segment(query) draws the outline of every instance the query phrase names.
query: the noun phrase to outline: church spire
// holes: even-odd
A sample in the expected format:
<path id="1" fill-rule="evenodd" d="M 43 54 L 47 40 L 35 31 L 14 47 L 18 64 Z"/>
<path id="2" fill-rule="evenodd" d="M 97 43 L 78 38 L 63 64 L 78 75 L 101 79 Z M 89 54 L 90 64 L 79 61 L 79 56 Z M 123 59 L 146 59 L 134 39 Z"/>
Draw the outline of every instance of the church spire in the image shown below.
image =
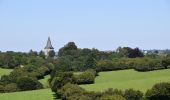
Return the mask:
<path id="1" fill-rule="evenodd" d="M 51 43 L 50 37 L 48 37 L 48 39 L 45 49 L 54 49 Z"/>

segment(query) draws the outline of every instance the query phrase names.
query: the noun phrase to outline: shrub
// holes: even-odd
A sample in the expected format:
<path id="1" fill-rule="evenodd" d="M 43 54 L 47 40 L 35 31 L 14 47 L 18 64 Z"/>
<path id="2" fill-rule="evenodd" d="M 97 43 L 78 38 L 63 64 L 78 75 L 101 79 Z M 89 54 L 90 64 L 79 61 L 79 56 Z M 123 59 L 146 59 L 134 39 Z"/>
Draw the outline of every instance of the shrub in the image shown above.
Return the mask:
<path id="1" fill-rule="evenodd" d="M 111 88 L 109 88 L 109 89 L 103 92 L 103 94 L 108 95 L 119 95 L 123 96 L 123 92 L 121 90 L 115 89 L 114 90 Z"/>
<path id="2" fill-rule="evenodd" d="M 4 85 L 0 85 L 0 93 L 4 93 Z"/>
<path id="3" fill-rule="evenodd" d="M 135 70 L 140 71 L 149 71 L 161 69 L 165 68 L 163 67 L 160 59 L 141 59 L 138 61 L 136 61 L 134 66 L 135 68 Z"/>
<path id="4" fill-rule="evenodd" d="M 98 100 L 126 100 L 123 96 L 119 95 L 104 95 Z"/>
<path id="5" fill-rule="evenodd" d="M 69 98 L 77 97 L 77 98 L 81 96 L 82 95 L 84 94 L 82 93 L 86 91 L 77 85 L 71 84 L 67 83 L 69 84 L 67 84 L 61 88 L 60 93 L 62 95 L 62 99 L 66 99 L 66 100 Z M 70 100 L 74 100 L 75 99 L 68 99 Z"/>
<path id="6" fill-rule="evenodd" d="M 94 83 L 96 74 L 97 73 L 93 70 L 88 70 L 79 75 L 74 75 L 74 80 L 76 84 L 90 84 Z"/>
<path id="7" fill-rule="evenodd" d="M 127 100 L 141 100 L 143 96 L 143 93 L 142 92 L 137 90 L 137 91 L 132 89 L 129 89 L 125 90 L 124 96 L 126 99 Z"/>
<path id="8" fill-rule="evenodd" d="M 170 58 L 167 58 L 162 60 L 162 65 L 167 69 L 170 64 Z"/>
<path id="9" fill-rule="evenodd" d="M 152 88 L 153 89 L 148 90 L 146 93 L 146 99 L 149 100 L 170 100 L 170 83 L 157 83 L 159 84 L 155 84 Z"/>
<path id="10" fill-rule="evenodd" d="M 17 84 L 18 88 L 22 91 L 31 90 L 39 89 L 43 87 L 41 83 L 39 82 L 38 81 L 38 80 L 28 77 L 21 77 L 23 78 L 19 78 L 17 82 Z"/>
<path id="11" fill-rule="evenodd" d="M 52 91 L 57 92 L 58 90 L 58 89 L 62 88 L 65 84 L 70 83 L 72 83 L 73 79 L 72 80 L 73 74 L 72 72 L 57 72 L 56 76 L 53 78 L 50 84 L 52 89 Z"/>
<path id="12" fill-rule="evenodd" d="M 9 83 L 11 84 L 7 84 L 4 89 L 5 92 L 16 92 L 17 91 L 17 87 L 16 83 Z"/>

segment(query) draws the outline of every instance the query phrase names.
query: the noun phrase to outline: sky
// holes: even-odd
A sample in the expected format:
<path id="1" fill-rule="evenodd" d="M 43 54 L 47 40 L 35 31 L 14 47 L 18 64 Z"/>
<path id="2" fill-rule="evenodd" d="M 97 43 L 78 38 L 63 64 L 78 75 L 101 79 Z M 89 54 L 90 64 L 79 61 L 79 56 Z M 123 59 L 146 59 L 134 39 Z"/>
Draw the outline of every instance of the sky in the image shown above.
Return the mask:
<path id="1" fill-rule="evenodd" d="M 96 48 L 100 50 L 114 50 L 120 46 L 124 47 L 124 46 L 133 48 L 138 47 L 141 49 L 170 49 L 170 0 L 0 0 L 0 51 L 21 51 L 26 52 L 32 49 L 38 51 L 42 50 L 45 46 L 48 38 L 50 35 L 53 46 L 56 51 L 63 46 L 69 42 L 75 42 L 79 48 Z"/>

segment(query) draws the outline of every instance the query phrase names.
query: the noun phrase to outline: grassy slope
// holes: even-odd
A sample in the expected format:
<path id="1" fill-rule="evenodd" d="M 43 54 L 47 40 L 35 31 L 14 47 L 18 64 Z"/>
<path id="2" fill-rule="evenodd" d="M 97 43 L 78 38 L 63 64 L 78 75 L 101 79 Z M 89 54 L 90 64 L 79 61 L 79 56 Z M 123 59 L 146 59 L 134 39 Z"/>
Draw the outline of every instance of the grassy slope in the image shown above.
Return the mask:
<path id="1" fill-rule="evenodd" d="M 13 70 L 11 69 L 6 69 L 0 68 L 0 76 L 5 75 L 11 74 L 9 73 Z"/>
<path id="2" fill-rule="evenodd" d="M 49 88 L 48 79 L 50 79 L 50 75 L 48 75 L 44 77 L 45 78 L 38 81 L 41 83 L 42 83 L 44 88 Z"/>
<path id="3" fill-rule="evenodd" d="M 50 88 L 46 89 L 38 90 L 31 91 L 17 92 L 12 93 L 8 93 L 0 94 L 0 100 L 54 100 L 53 93 L 52 93 Z M 50 79 L 50 75 L 48 75 L 44 77 L 44 79 L 39 80 L 43 85 L 45 88 L 49 87 L 48 82 L 49 77 Z M 0 76 L 3 75 L 7 75 L 13 70 L 9 69 L 4 69 L 0 68 Z"/>
<path id="4" fill-rule="evenodd" d="M 82 85 L 80 86 L 88 90 L 93 91 L 101 91 L 110 88 L 116 88 L 124 90 L 125 89 L 131 88 L 138 89 L 144 92 L 148 89 L 150 89 L 155 83 L 164 82 L 170 82 L 170 69 L 166 69 L 168 70 L 160 70 L 148 72 L 139 72 L 132 70 L 113 71 L 107 72 L 102 72 L 98 74 L 100 75 L 96 78 L 95 83 L 96 84 L 86 85 Z"/>
<path id="5" fill-rule="evenodd" d="M 53 92 L 52 94 L 51 89 L 41 89 L 43 90 L 38 90 L 30 91 L 20 92 L 8 93 L 0 94 L 0 100 L 53 100 Z"/>

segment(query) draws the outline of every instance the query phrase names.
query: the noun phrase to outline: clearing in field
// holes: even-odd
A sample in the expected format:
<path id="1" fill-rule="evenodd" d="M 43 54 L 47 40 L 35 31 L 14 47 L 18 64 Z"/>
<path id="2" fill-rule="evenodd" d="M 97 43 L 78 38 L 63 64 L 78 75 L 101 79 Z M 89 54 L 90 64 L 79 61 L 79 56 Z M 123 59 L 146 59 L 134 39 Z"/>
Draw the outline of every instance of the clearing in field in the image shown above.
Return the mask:
<path id="1" fill-rule="evenodd" d="M 0 76 L 5 75 L 11 74 L 9 73 L 12 72 L 12 69 L 6 69 L 0 68 Z"/>
<path id="2" fill-rule="evenodd" d="M 107 72 L 101 72 L 100 71 L 99 76 L 97 76 L 95 80 L 95 84 L 85 85 L 80 85 L 87 90 L 94 91 L 102 91 L 109 88 L 117 89 L 121 89 L 122 90 L 131 88 L 140 90 L 144 92 L 146 92 L 146 90 L 151 88 L 154 84 L 161 82 L 170 82 L 170 69 L 162 70 L 153 71 L 147 72 L 138 72 L 134 70 L 130 69 L 130 70 L 113 71 Z"/>
<path id="3" fill-rule="evenodd" d="M 51 89 L 42 89 L 40 90 L 27 91 L 21 92 L 7 93 L 0 94 L 0 100 L 54 100 L 53 94 L 55 93 L 51 92 Z"/>

